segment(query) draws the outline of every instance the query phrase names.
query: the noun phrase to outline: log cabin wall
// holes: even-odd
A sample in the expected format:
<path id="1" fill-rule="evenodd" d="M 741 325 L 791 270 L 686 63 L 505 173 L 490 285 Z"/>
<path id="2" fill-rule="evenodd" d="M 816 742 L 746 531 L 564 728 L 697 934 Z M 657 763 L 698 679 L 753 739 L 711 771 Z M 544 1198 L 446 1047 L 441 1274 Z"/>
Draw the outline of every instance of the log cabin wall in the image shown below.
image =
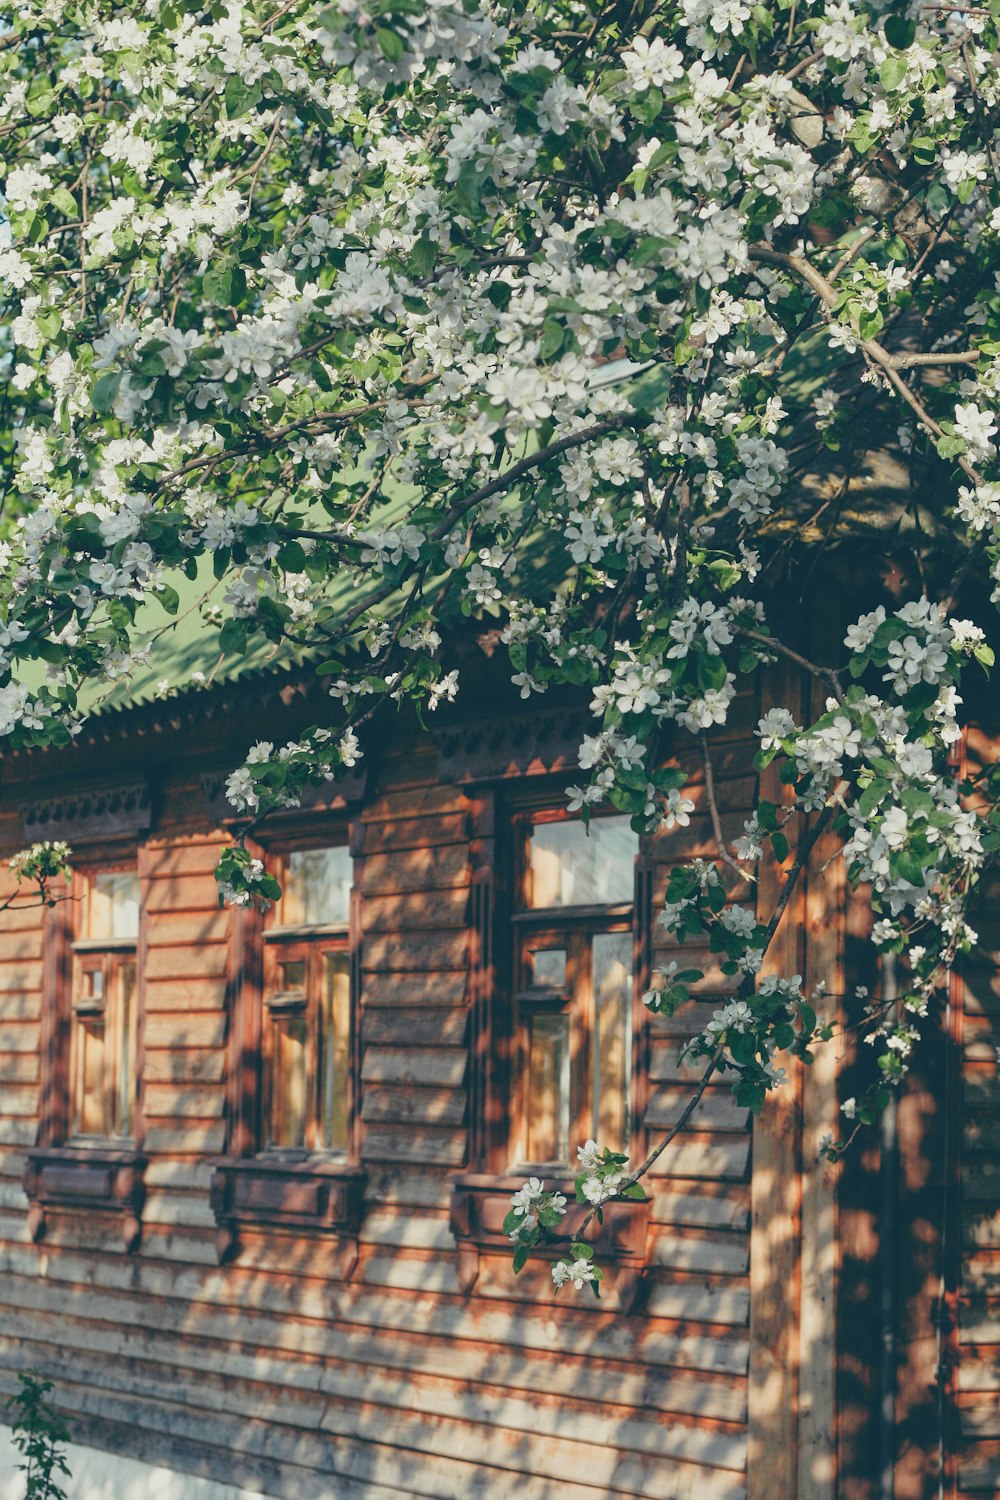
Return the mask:
<path id="1" fill-rule="evenodd" d="M 614 1266 L 601 1304 L 554 1294 L 544 1265 L 512 1277 L 509 1254 L 482 1249 L 472 1290 L 461 1275 L 450 1221 L 453 1177 L 470 1165 L 470 1089 L 484 1064 L 469 970 L 477 936 L 473 882 L 482 857 L 476 788 L 442 782 L 436 744 L 405 737 L 383 748 L 357 822 L 355 880 L 361 898 L 358 1148 L 367 1176 L 355 1265 L 338 1260 L 336 1238 L 243 1225 L 236 1253 L 222 1265 L 209 1193 L 214 1161 L 227 1147 L 230 914 L 219 910 L 212 873 L 223 832 L 209 825 L 202 778 L 206 767 L 234 763 L 268 717 L 233 700 L 197 734 L 201 757 L 182 758 L 193 725 L 138 712 L 113 717 L 68 757 L 19 757 L 6 769 L 0 835 L 8 852 L 24 843 L 20 812 L 36 784 L 146 769 L 155 788 L 151 829 L 139 838 L 144 897 L 140 1110 L 145 1189 L 140 1242 L 128 1251 L 113 1215 L 81 1208 L 48 1211 L 42 1239 L 31 1242 L 23 1180 L 26 1153 L 39 1133 L 43 942 L 37 910 L 0 916 L 0 1395 L 14 1388 L 16 1370 L 32 1367 L 53 1375 L 79 1441 L 288 1497 L 417 1496 L 595 1500 L 608 1495 L 740 1500 L 747 1494 L 748 1366 L 750 1355 L 750 1128 L 726 1084 L 713 1085 L 695 1121 L 657 1163 L 643 1287 L 632 1311 L 623 1312 Z M 689 1013 L 650 1022 L 637 1045 L 647 1087 L 642 1125 L 651 1141 L 682 1109 L 693 1075 L 676 1062 L 679 1041 L 699 1029 L 731 985 L 710 954 L 686 953 L 708 976 Z M 724 835 L 737 836 L 754 797 L 751 732 L 760 703 L 744 697 L 712 749 Z M 674 861 L 715 852 L 701 766 L 690 759 L 696 810 L 689 827 L 656 837 L 645 853 L 655 911 Z M 755 1395 L 758 1447 L 797 1400 L 794 1286 L 781 1302 L 787 1367 Z M 771 1451 L 750 1487 L 751 1500 L 797 1492 L 792 1452 Z M 283 688 L 282 738 L 309 709 Z M 783 1181 L 779 1206 L 789 1238 L 800 1230 Z M 668 956 L 660 928 L 652 936 L 655 959 Z M 797 1170 L 794 1132 L 783 1159 Z"/>
<path id="2" fill-rule="evenodd" d="M 945 1241 L 942 1265 L 944 1297 L 941 1352 L 947 1380 L 946 1476 L 950 1493 L 984 1499 L 1000 1490 L 1000 1025 L 1000 875 L 994 866 L 984 878 L 970 917 L 980 941 L 952 987 L 948 1037 L 954 1062 L 947 1189 L 948 1221 L 954 1230 Z M 994 708 L 984 726 L 971 729 L 966 742 L 967 770 L 972 775 L 1000 758 L 1000 733 Z"/>

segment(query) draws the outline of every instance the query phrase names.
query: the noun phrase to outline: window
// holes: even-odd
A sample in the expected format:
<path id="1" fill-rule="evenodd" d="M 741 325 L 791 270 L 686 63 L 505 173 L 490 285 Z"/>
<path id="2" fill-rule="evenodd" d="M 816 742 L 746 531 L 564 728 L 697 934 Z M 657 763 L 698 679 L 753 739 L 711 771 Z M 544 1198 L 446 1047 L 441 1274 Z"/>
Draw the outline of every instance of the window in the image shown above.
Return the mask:
<path id="1" fill-rule="evenodd" d="M 633 905 L 638 838 L 624 816 L 593 817 L 589 834 L 583 822 L 547 811 L 516 820 L 517 875 L 514 906 L 514 1095 L 512 1115 L 511 1165 L 568 1167 L 578 1144 L 591 1137 L 615 1149 L 628 1150 L 632 1128 Z"/>
<path id="2" fill-rule="evenodd" d="M 73 945 L 70 1083 L 70 1131 L 74 1139 L 132 1140 L 136 1121 L 137 984 L 136 953 L 139 929 L 139 878 L 136 869 L 97 872 L 84 879 L 78 937 Z"/>
<path id="3" fill-rule="evenodd" d="M 633 1031 L 633 1014 L 649 971 L 653 869 L 627 819 L 615 814 L 592 817 L 589 830 L 560 806 L 520 800 L 516 791 L 506 806 L 496 792 L 485 790 L 476 803 L 473 872 L 472 1055 L 471 1078 L 473 1145 L 470 1169 L 453 1177 L 449 1224 L 456 1241 L 458 1282 L 466 1293 L 476 1285 L 484 1253 L 505 1255 L 510 1245 L 502 1227 L 512 1193 L 532 1171 L 571 1196 L 577 1147 L 589 1138 L 632 1153 L 640 1143 L 634 1119 L 645 1108 L 642 1048 Z M 611 1292 L 625 1313 L 636 1305 L 646 1262 L 651 1198 L 607 1203 L 592 1243 L 602 1264 L 616 1267 Z M 561 1227 L 569 1235 L 582 1225 L 587 1209 L 571 1203 Z"/>
<path id="4" fill-rule="evenodd" d="M 237 1253 L 243 1226 L 273 1225 L 351 1236 L 363 1209 L 363 1172 L 356 1164 L 354 1145 L 356 1053 L 352 1018 L 357 960 L 353 859 L 347 842 L 268 851 L 267 862 L 281 881 L 284 895 L 264 919 L 249 911 L 234 913 L 232 932 L 232 1015 L 229 1090 L 229 1155 L 216 1162 L 210 1200 L 220 1230 L 216 1242 L 221 1260 Z M 357 1256 L 356 1242 L 342 1238 L 337 1259 L 342 1275 L 349 1275 Z"/>
<path id="5" fill-rule="evenodd" d="M 141 894 L 145 854 L 141 846 L 127 865 L 119 851 L 101 865 L 75 871 L 65 897 L 45 913 L 41 1054 L 42 1086 L 37 1144 L 26 1151 L 24 1186 L 29 1201 L 28 1228 L 34 1241 L 44 1237 L 50 1211 L 97 1212 L 117 1217 L 125 1249 L 133 1252 L 140 1243 L 144 1196 L 141 1099 L 137 1065 L 141 1016 Z"/>
<path id="6" fill-rule="evenodd" d="M 264 1149 L 343 1153 L 347 1151 L 351 1013 L 349 930 L 352 861 L 346 845 L 291 852 L 283 862 L 284 893 L 265 932 Z"/>

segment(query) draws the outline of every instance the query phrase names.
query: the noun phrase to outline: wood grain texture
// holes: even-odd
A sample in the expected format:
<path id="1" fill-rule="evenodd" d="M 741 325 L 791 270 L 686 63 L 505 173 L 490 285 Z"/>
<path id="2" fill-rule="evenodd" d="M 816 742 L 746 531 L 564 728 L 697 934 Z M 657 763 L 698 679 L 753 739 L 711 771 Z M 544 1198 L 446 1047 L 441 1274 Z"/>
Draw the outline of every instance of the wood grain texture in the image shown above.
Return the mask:
<path id="1" fill-rule="evenodd" d="M 751 1204 L 748 1500 L 770 1500 L 777 1495 L 796 1495 L 798 1483 L 799 1253 L 800 1210 L 799 1068 L 782 1058 L 790 1080 L 771 1095 L 754 1124 Z M 802 972 L 802 902 L 799 890 L 791 898 L 765 960 L 765 972 L 786 976 Z M 797 675 L 781 663 L 764 672 L 760 711 L 779 705 L 789 707 L 800 701 L 801 685 Z M 780 894 L 786 874 L 768 850 L 758 866 L 757 920 L 767 923 Z M 775 764 L 761 774 L 761 795 L 776 804 L 785 800 Z"/>
<path id="2" fill-rule="evenodd" d="M 383 1500 L 416 1496 L 597 1500 L 608 1495 L 673 1500 L 746 1500 L 749 1144 L 746 1117 L 723 1086 L 711 1091 L 702 1117 L 665 1156 L 655 1182 L 646 1306 L 628 1317 L 617 1313 L 613 1272 L 605 1304 L 553 1298 L 547 1265 L 514 1279 L 508 1256 L 489 1256 L 474 1294 L 461 1291 L 449 1222 L 450 1175 L 469 1161 L 471 1050 L 469 972 L 473 827 L 466 793 L 435 783 L 436 756 L 390 750 L 357 834 L 359 1157 L 368 1169 L 367 1208 L 350 1281 L 336 1269 L 336 1240 L 282 1228 L 248 1226 L 231 1263 L 219 1265 L 208 1197 L 213 1158 L 232 1148 L 233 1056 L 232 1007 L 232 914 L 219 910 L 213 876 L 221 835 L 198 823 L 198 776 L 183 764 L 164 766 L 161 821 L 143 856 L 146 898 L 142 1041 L 146 1184 L 142 1245 L 130 1260 L 101 1214 L 55 1212 L 39 1247 L 26 1234 L 20 1155 L 36 1133 L 41 946 L 31 923 L 0 933 L 0 1393 L 25 1363 L 55 1370 L 78 1429 L 90 1440 L 263 1486 L 296 1500 Z M 674 1066 L 679 1032 L 640 1037 L 657 1073 L 641 1128 L 653 1138 L 683 1108 L 685 1081 Z M 720 747 L 720 795 L 729 821 L 744 817 L 753 783 L 738 745 L 756 705 L 742 704 Z M 677 834 L 658 850 L 656 880 L 705 840 L 700 813 L 689 840 Z"/>

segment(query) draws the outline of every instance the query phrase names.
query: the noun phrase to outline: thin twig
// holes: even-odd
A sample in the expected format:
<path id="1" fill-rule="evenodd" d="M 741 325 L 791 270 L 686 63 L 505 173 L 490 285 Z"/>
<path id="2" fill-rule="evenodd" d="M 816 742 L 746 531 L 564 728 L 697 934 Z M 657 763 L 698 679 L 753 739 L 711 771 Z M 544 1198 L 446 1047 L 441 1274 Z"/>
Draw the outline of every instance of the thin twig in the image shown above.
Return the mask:
<path id="1" fill-rule="evenodd" d="M 715 793 L 714 777 L 707 735 L 702 732 L 701 737 L 705 774 L 705 787 L 714 835 L 720 858 L 736 872 L 742 880 L 746 880 L 748 874 L 741 866 L 727 851 L 724 839 L 720 816 Z"/>

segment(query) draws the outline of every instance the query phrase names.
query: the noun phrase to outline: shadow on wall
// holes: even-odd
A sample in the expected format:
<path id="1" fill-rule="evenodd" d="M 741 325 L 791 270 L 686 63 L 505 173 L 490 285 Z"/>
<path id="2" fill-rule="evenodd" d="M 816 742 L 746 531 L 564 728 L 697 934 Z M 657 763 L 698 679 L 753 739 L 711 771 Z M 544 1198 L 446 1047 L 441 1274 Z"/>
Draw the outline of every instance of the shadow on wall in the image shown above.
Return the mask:
<path id="1" fill-rule="evenodd" d="M 72 1477 L 61 1481 L 68 1500 L 274 1500 L 260 1493 L 195 1476 L 148 1465 L 71 1442 L 66 1454 Z M 17 1473 L 18 1456 L 10 1440 L 8 1428 L 0 1426 L 0 1497 L 4 1500 L 23 1500 L 25 1489 L 24 1475 Z"/>

